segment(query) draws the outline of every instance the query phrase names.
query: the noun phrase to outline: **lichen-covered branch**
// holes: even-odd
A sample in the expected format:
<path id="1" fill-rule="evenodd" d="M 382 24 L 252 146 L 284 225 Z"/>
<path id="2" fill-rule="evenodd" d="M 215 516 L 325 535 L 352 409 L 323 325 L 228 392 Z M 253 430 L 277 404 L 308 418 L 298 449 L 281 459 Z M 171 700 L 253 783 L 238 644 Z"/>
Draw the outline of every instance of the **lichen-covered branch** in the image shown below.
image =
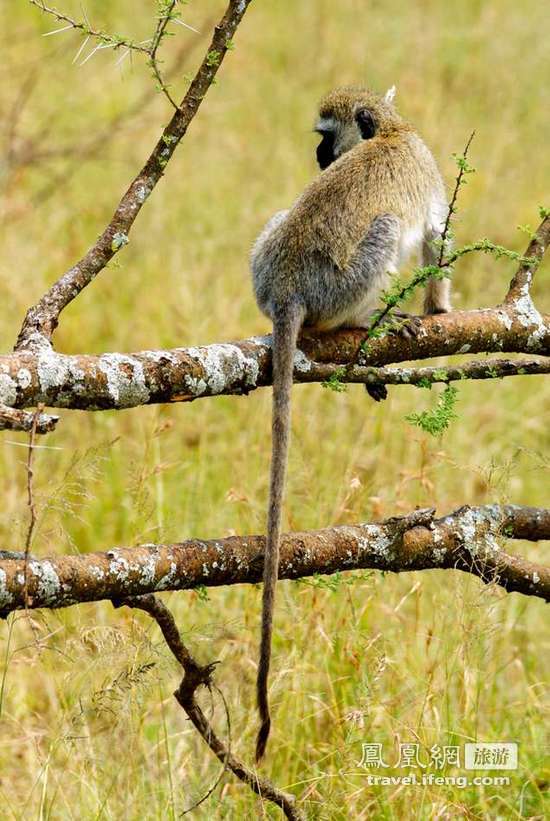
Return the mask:
<path id="1" fill-rule="evenodd" d="M 306 817 L 297 809 L 295 797 L 279 789 L 268 779 L 261 777 L 238 759 L 232 752 L 229 745 L 224 743 L 216 733 L 196 699 L 197 691 L 202 687 L 212 689 L 213 684 L 212 677 L 217 663 L 202 665 L 197 663 L 184 643 L 172 614 L 160 599 L 151 594 L 118 601 L 117 606 L 124 605 L 144 611 L 156 621 L 171 652 L 184 671 L 184 676 L 174 696 L 207 745 L 220 761 L 225 769 L 229 770 L 259 796 L 281 808 L 286 818 L 296 821 L 301 821 Z"/>
<path id="2" fill-rule="evenodd" d="M 499 545 L 498 537 L 535 540 L 550 539 L 550 510 L 509 505 L 508 506 L 464 507 L 443 518 L 433 519 L 433 511 L 416 511 L 407 516 L 379 523 L 330 527 L 323 530 L 291 533 L 283 537 L 279 578 L 292 579 L 364 568 L 396 572 L 431 569 L 460 569 L 502 586 L 507 590 L 540 597 L 550 602 L 550 569 L 506 553 Z M 216 540 L 190 540 L 180 544 L 164 544 L 112 549 L 104 553 L 58 556 L 28 561 L 28 608 L 59 608 L 79 603 L 106 599 L 117 600 L 161 591 L 257 582 L 261 580 L 265 540 L 263 536 L 237 536 Z M 25 607 L 24 584 L 24 560 L 7 559 L 0 562 L 0 611 L 4 614 Z"/>
<path id="3" fill-rule="evenodd" d="M 271 336 L 252 338 L 238 342 L 168 350 L 146 351 L 129 354 L 112 353 L 96 356 L 59 354 L 47 345 L 0 356 L 0 403 L 10 407 L 29 408 L 41 402 L 48 406 L 90 410 L 121 409 L 147 404 L 186 401 L 223 394 L 246 394 L 257 388 L 271 384 Z M 550 355 L 550 316 L 542 316 L 534 308 L 529 312 L 518 312 L 514 306 L 422 317 L 416 338 L 410 339 L 389 335 L 370 341 L 367 350 L 361 354 L 361 367 L 382 367 L 388 364 L 454 354 L 504 352 Z M 322 335 L 305 332 L 301 337 L 295 361 L 295 382 L 322 381 L 326 378 L 320 365 L 345 365 L 352 360 L 365 333 L 358 329 Z M 407 381 L 387 369 L 379 372 L 391 384 L 402 384 Z M 532 364 L 532 372 L 545 372 L 543 364 Z M 481 374 L 481 365 L 470 365 L 471 373 Z M 501 364 L 499 375 L 507 375 L 512 370 Z"/>
<path id="4" fill-rule="evenodd" d="M 27 432 L 32 430 L 35 419 L 35 413 L 16 409 L 2 405 L 0 405 L 0 430 L 9 430 Z M 36 428 L 35 432 L 38 434 L 43 434 L 53 431 L 59 419 L 59 416 L 40 413 L 36 421 Z"/>
<path id="5" fill-rule="evenodd" d="M 16 348 L 28 348 L 49 341 L 58 323 L 60 313 L 95 277 L 127 242 L 130 230 L 143 205 L 163 175 L 166 166 L 198 110 L 219 69 L 238 26 L 251 0 L 230 0 L 225 14 L 215 29 L 212 40 L 203 60 L 180 105 L 173 115 L 144 166 L 132 182 L 120 201 L 109 223 L 95 243 L 81 259 L 56 281 L 37 303 L 28 310 L 17 343 Z"/>

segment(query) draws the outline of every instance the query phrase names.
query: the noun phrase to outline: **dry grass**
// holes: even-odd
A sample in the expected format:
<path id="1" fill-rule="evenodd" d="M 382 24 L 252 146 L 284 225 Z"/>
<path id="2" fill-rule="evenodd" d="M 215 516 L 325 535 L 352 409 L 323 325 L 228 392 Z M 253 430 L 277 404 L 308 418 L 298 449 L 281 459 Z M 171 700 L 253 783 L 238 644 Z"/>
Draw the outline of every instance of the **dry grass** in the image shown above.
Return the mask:
<path id="1" fill-rule="evenodd" d="M 467 0 L 459 5 L 422 0 L 409 4 L 354 0 L 282 3 L 270 0 L 252 5 L 221 78 L 133 232 L 130 245 L 66 313 L 56 341 L 62 351 L 130 350 L 240 338 L 267 329 L 251 297 L 246 260 L 248 248 L 267 215 L 289 203 L 315 171 L 311 126 L 316 99 L 329 87 L 351 81 L 398 87 L 398 101 L 440 158 L 447 180 L 453 177 L 452 151 L 460 151 L 473 127 L 478 131 L 471 157 L 478 170 L 462 197 L 459 239 L 484 236 L 522 251 L 526 241 L 515 225 L 537 222 L 537 208 L 548 196 L 549 61 L 543 3 Z M 549 646 L 543 603 L 491 589 L 457 573 L 435 572 L 399 576 L 347 576 L 334 585 L 285 583 L 280 585 L 273 685 L 275 729 L 266 769 L 279 784 L 305 794 L 311 819 L 543 818 L 548 759 L 545 732 Z M 103 604 L 13 618 L 2 629 L 0 816 L 15 819 L 173 819 L 211 784 L 219 769 L 183 719 L 171 697 L 178 675 L 155 631 L 142 617 Z M 269 450 L 269 390 L 243 398 L 222 398 L 184 406 L 99 414 L 65 413 L 57 431 L 35 458 L 39 524 L 33 550 L 38 553 L 98 550 L 119 544 L 263 530 Z M 460 387 L 460 420 L 437 442 L 404 423 L 405 414 L 431 404 L 435 396 L 412 389 L 394 389 L 385 406 L 375 406 L 358 386 L 339 396 L 311 385 L 296 389 L 287 525 L 304 528 L 369 519 L 434 504 L 442 513 L 464 503 L 503 501 L 547 505 L 549 383 L 529 377 Z M 21 135 L 38 134 L 37 148 L 62 146 L 64 156 L 15 170 L 3 166 L 0 278 L 4 308 L 0 320 L 1 349 L 11 348 L 26 306 L 91 243 L 109 216 L 118 194 L 145 156 L 169 110 L 161 97 L 114 135 L 95 159 L 78 161 L 65 184 L 54 181 L 76 162 L 70 151 L 134 102 L 152 82 L 139 62 L 119 72 L 107 50 L 79 68 L 70 63 L 80 41 L 72 34 L 39 37 L 54 26 L 22 2 L 3 9 L 1 110 L 5 121 L 27 75 L 33 91 L 18 120 Z M 165 596 L 201 660 L 222 659 L 219 677 L 232 709 L 234 748 L 250 760 L 256 722 L 253 702 L 260 590 L 238 588 Z M 369 787 L 358 763 L 362 742 L 380 742 L 392 762 L 398 742 L 418 742 L 425 757 L 433 744 L 461 744 L 472 739 L 520 742 L 520 766 L 508 787 Z M 2 547 L 20 547 L 26 527 L 24 456 L 23 437 L 3 435 L 0 452 L 3 475 L 0 527 Z M 456 305 L 473 307 L 498 301 L 513 270 L 509 264 L 468 257 L 456 272 Z M 146 38 L 153 4 L 143 1 L 97 2 L 85 4 L 95 23 Z M 206 818 L 242 818 L 256 815 L 258 804 L 241 785 L 230 779 L 195 815 Z M 219 1 L 186 6 L 184 19 L 199 27 Z M 548 311 L 548 261 L 538 277 L 535 295 Z M 521 552 L 543 558 L 548 547 L 524 545 Z M 181 28 L 170 49 L 194 35 Z M 77 2 L 58 3 L 79 13 Z"/>

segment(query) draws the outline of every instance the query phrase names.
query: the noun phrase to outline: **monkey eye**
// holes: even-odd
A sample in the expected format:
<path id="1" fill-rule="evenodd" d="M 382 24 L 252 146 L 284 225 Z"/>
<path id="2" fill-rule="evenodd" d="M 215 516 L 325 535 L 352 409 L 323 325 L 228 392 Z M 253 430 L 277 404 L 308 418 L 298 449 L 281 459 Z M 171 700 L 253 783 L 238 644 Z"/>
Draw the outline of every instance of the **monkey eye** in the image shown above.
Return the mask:
<path id="1" fill-rule="evenodd" d="M 369 109 L 361 108 L 356 111 L 355 116 L 356 121 L 363 139 L 369 139 L 375 136 L 377 124 L 372 112 Z"/>

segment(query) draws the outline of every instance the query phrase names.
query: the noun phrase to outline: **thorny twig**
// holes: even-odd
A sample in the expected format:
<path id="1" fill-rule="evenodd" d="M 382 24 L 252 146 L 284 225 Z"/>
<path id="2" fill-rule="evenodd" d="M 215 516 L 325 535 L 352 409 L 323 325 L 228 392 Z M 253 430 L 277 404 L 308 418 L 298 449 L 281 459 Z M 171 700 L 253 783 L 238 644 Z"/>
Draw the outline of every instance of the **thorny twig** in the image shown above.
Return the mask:
<path id="1" fill-rule="evenodd" d="M 453 191 L 440 241 L 441 242 L 439 256 L 437 264 L 440 269 L 443 264 L 447 240 L 450 229 L 452 218 L 456 211 L 456 204 L 459 190 L 463 182 L 463 176 L 468 172 L 467 159 L 469 149 L 475 135 L 475 129 L 469 137 L 458 165 L 459 169 L 455 181 L 455 185 Z"/>
<path id="2" fill-rule="evenodd" d="M 124 37 L 110 34 L 104 31 L 92 28 L 87 21 L 80 22 L 53 7 L 47 5 L 41 0 L 29 0 L 30 3 L 59 21 L 67 24 L 66 29 L 60 29 L 59 33 L 64 30 L 73 29 L 81 31 L 82 33 L 116 49 L 123 47 L 149 55 L 150 53 L 150 48 Z"/>
<path id="3" fill-rule="evenodd" d="M 168 4 L 159 17 L 157 28 L 153 37 L 150 52 L 150 64 L 155 77 L 160 87 L 167 98 L 174 108 L 178 110 L 179 106 L 174 100 L 169 91 L 168 87 L 162 77 L 158 65 L 157 52 L 172 16 L 173 12 L 178 0 L 169 0 Z"/>
<path id="4" fill-rule="evenodd" d="M 304 817 L 297 807 L 295 797 L 279 789 L 269 780 L 260 776 L 236 758 L 229 747 L 217 735 L 196 700 L 197 690 L 204 686 L 209 689 L 213 687 L 212 676 L 217 662 L 202 666 L 197 663 L 182 640 L 173 615 L 160 599 L 153 594 L 136 597 L 132 597 L 116 602 L 115 607 L 124 605 L 142 610 L 156 621 L 170 650 L 183 669 L 184 676 L 174 696 L 208 746 L 224 766 L 224 772 L 227 768 L 241 781 L 250 787 L 257 795 L 281 808 L 287 818 L 296 821 L 302 821 Z"/>
<path id="5" fill-rule="evenodd" d="M 159 3 L 159 16 L 154 35 L 146 41 L 137 43 L 127 38 L 92 28 L 86 17 L 85 22 L 80 22 L 52 7 L 47 6 L 42 0 L 29 0 L 30 3 L 61 22 L 65 22 L 67 25 L 48 34 L 56 34 L 71 29 L 82 32 L 87 37 L 78 52 L 75 59 L 79 57 L 90 37 L 100 43 L 82 60 L 82 65 L 86 62 L 99 50 L 105 48 L 119 49 L 123 47 L 126 51 L 121 60 L 131 52 L 137 52 L 147 55 L 149 59 L 149 64 L 158 83 L 159 89 L 166 97 L 172 106 L 177 110 L 178 106 L 171 95 L 168 87 L 160 72 L 158 56 L 158 49 L 166 34 L 168 24 L 175 19 L 173 12 L 179 0 L 165 0 Z M 149 42 L 149 46 L 143 43 Z"/>
<path id="6" fill-rule="evenodd" d="M 92 28 L 86 18 L 84 22 L 80 22 L 72 17 L 59 11 L 52 6 L 48 6 L 41 0 L 28 0 L 32 5 L 61 22 L 67 25 L 48 34 L 59 34 L 70 29 L 81 32 L 87 36 L 76 55 L 75 60 L 79 58 L 89 39 L 96 40 L 100 42 L 84 59 L 80 65 L 84 65 L 98 50 L 105 48 L 119 49 L 123 48 L 127 50 L 122 56 L 120 62 L 132 51 L 147 55 L 152 70 L 160 90 L 175 109 L 179 107 L 173 98 L 161 73 L 159 66 L 158 52 L 160 44 L 166 35 L 169 22 L 176 21 L 175 10 L 179 0 L 165 0 L 159 3 L 159 14 L 155 33 L 148 40 L 137 43 L 126 37 Z"/>

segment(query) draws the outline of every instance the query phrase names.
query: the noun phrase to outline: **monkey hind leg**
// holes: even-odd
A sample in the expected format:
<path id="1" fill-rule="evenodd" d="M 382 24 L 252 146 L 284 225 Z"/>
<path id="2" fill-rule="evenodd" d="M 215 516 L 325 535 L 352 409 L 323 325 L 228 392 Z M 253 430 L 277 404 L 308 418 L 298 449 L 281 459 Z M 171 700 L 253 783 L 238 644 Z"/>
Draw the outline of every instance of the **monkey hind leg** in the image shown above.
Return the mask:
<path id="1" fill-rule="evenodd" d="M 426 284 L 424 303 L 424 314 L 431 314 L 446 313 L 452 310 L 450 295 L 451 290 L 449 278 L 439 279 L 431 277 Z"/>

